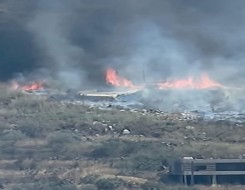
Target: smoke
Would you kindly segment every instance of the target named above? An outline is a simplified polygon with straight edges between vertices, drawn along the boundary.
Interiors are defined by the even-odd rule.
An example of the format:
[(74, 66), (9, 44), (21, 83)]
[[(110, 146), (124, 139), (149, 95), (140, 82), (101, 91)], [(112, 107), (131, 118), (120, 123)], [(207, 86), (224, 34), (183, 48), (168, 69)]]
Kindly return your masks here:
[(0, 28), (1, 42), (0, 49), (1, 79), (10, 79), (17, 73), (21, 73), (25, 76), (36, 76), (56, 81), (60, 85), (64, 87), (79, 88), (96, 87), (105, 85), (104, 76), (105, 69), (109, 67), (117, 68), (121, 75), (139, 83), (143, 81), (149, 82), (160, 81), (170, 78), (182, 78), (188, 75), (199, 75), (204, 72), (208, 73), (213, 78), (221, 83), (240, 86), (243, 84), (245, 67), (244, 62), (245, 37), (243, 33), (245, 16), (243, 9), (245, 2), (241, 0), (207, 0), (203, 1), (189, 0), (184, 1), (178, 0), (133, 0), (126, 0), (122, 1), (116, 0), (93, 1), (85, 0), (42, 0), (38, 1), (33, 0), (20, 2), (10, 1), (3, 1), (3, 5), (7, 7), (7, 11), (3, 13), (3, 20), (9, 21)]
[[(44, 66), (50, 68), (50, 72), (49, 72), (58, 83), (60, 85), (67, 88), (77, 88), (82, 86), (82, 82), (84, 77), (85, 77), (85, 73), (79, 68), (79, 64), (82, 64), (83, 49), (71, 43), (66, 33), (67, 29), (67, 21), (64, 23), (62, 22), (66, 20), (65, 14), (70, 14), (71, 8), (69, 8), (69, 3), (62, 2), (58, 1), (52, 1), (52, 3), (47, 1), (41, 1), (39, 9), (36, 11), (34, 19), (28, 25), (31, 30), (35, 35), (38, 43), (42, 48), (45, 55), (43, 60)], [(45, 5), (50, 5), (49, 10)], [(63, 14), (59, 11), (67, 11)]]

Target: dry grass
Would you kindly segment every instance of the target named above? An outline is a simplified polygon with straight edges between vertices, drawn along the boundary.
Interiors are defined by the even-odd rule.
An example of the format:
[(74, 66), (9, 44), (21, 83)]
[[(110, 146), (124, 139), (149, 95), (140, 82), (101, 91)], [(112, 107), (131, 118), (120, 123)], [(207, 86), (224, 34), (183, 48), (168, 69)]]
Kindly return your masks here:
[(113, 175), (105, 174), (103, 175), (102, 175), (98, 178), (105, 179), (111, 179), (116, 178), (121, 179), (126, 182), (131, 184), (140, 185), (146, 183), (148, 180), (144, 178), (137, 177), (131, 176), (127, 176)]
[(48, 144), (47, 140), (39, 139), (22, 139), (24, 140), (20, 140), (16, 142), (15, 146), (18, 147), (33, 147), (40, 146), (44, 146)]

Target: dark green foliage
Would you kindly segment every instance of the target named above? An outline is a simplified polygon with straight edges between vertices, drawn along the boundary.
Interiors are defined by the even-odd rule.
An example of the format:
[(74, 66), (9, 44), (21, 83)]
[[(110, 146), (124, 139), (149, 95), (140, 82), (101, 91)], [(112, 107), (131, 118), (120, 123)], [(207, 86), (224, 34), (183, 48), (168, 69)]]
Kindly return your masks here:
[(62, 155), (64, 159), (71, 159), (81, 155), (83, 149), (82, 148), (81, 138), (76, 134), (73, 133), (69, 131), (65, 131), (65, 130), (62, 132), (55, 132), (50, 134), (47, 138), (48, 142), (48, 146), (47, 147), (51, 148), (53, 150), (53, 154), (60, 155)]
[(96, 183), (97, 188), (100, 190), (114, 190), (118, 187), (122, 185), (123, 185), (124, 182), (122, 180), (115, 178), (113, 179), (99, 179)]
[(196, 190), (198, 189), (194, 187), (190, 187), (176, 186), (167, 186), (163, 184), (158, 182), (150, 181), (151, 182), (147, 182), (141, 185), (142, 190)]
[(97, 180), (99, 176), (97, 175), (87, 175), (87, 176), (80, 179), (80, 183), (87, 184), (94, 184)]
[(22, 189), (29, 190), (63, 190), (77, 190), (76, 186), (67, 182), (58, 179), (52, 178), (45, 180), (34, 181), (36, 182), (26, 184), (22, 184), (15, 187), (11, 190), (24, 190)]
[(110, 140), (110, 141), (105, 142), (101, 145), (97, 147), (91, 152), (90, 156), (94, 158), (102, 158), (111, 157), (113, 158), (118, 157), (122, 157), (127, 156), (131, 154), (136, 151), (137, 151), (138, 145), (138, 144), (130, 142), (114, 140)]
[(32, 170), (36, 168), (37, 164), (37, 162), (33, 160), (27, 159), (23, 160), (19, 160), (14, 163), (17, 169), (18, 168), (20, 170)]
[(83, 187), (78, 188), (78, 190), (98, 190), (96, 186), (96, 185), (91, 184), (87, 184), (85, 185), (81, 186)]
[(142, 185), (141, 186), (142, 189), (145, 190), (164, 190), (164, 185), (156, 182), (147, 182)]

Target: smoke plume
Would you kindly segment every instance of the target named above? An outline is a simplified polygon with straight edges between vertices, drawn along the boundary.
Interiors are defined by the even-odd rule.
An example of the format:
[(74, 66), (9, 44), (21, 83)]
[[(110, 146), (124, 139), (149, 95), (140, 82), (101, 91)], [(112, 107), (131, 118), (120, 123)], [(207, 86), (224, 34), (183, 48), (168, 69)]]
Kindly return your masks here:
[(244, 26), (245, 14), (243, 10), (245, 4), (244, 0), (207, 0), (203, 1), (189, 0), (184, 1), (178, 0), (126, 0), (122, 1), (116, 0), (93, 1), (85, 0), (38, 0), (21, 1), (5, 0), (0, 2), (2, 13), (0, 32), (1, 40), (0, 46), (1, 80), (8, 80), (21, 73), (25, 77), (39, 77), (52, 80), (65, 87), (78, 88), (96, 87), (105, 85), (104, 72), (106, 68), (112, 67), (118, 70), (120, 74), (138, 83), (144, 81), (149, 82), (160, 81), (170, 78), (182, 78), (188, 75), (197, 76), (204, 72), (208, 73), (214, 79), (224, 84), (241, 86), (245, 78), (243, 74), (245, 70), (243, 51), (245, 47)]

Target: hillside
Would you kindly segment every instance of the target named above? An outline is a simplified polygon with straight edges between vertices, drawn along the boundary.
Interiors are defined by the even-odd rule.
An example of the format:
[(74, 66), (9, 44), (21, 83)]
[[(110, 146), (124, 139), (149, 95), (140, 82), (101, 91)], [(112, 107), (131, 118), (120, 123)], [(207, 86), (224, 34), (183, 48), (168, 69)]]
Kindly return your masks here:
[[(42, 188), (59, 189), (139, 189), (149, 189), (154, 187), (158, 189), (186, 189), (182, 187), (172, 187), (165, 175), (168, 171), (168, 166), (174, 159), (185, 156), (193, 156), (199, 158), (234, 158), (245, 152), (244, 143), (244, 130), (242, 126), (232, 125), (228, 122), (210, 123), (193, 119), (187, 115), (185, 120), (178, 114), (169, 114), (144, 110), (140, 111), (111, 109), (103, 110), (83, 105), (46, 100), (42, 97), (13, 92), (9, 92), (3, 87), (1, 91), (0, 102), (1, 106), (0, 113), (0, 147), (0, 179), (2, 186), (6, 189), (38, 189)], [(203, 187), (195, 187), (194, 189), (206, 189)]]
[[(206, 120), (192, 113), (166, 113), (167, 109), (173, 110), (176, 96), (181, 98), (177, 106), (186, 109), (183, 102), (202, 113), (198, 106), (205, 106), (210, 102), (214, 103), (207, 111), (235, 112), (235, 108), (244, 111), (245, 105), (243, 86), (244, 82), (243, 51), (243, 27), (240, 21), (244, 14), (242, 3), (235, 5), (229, 1), (182, 1), (167, 0), (151, 1), (116, 1), (110, 0), (105, 2), (84, 0), (80, 1), (74, 0), (0, 0), (0, 82), (6, 84), (12, 81), (27, 83), (34, 81), (47, 81), (47, 87), (44, 91), (53, 90), (64, 91), (97, 89), (103, 91), (114, 89), (112, 85), (123, 87), (136, 87), (133, 83), (146, 83), (147, 97), (143, 102), (144, 106), (151, 109), (132, 109), (115, 106), (99, 106), (93, 102), (89, 105), (81, 101), (71, 101), (69, 95), (62, 99), (55, 97), (51, 98), (33, 93), (14, 92), (4, 85), (0, 84), (0, 189), (15, 190), (167, 190), (242, 190), (245, 186), (226, 186), (208, 187), (202, 186), (186, 187), (177, 184), (167, 176), (171, 162), (181, 157), (210, 158), (236, 158), (245, 153), (245, 119), (244, 114), (231, 115), (229, 119)], [(193, 88), (194, 77), (188, 75), (201, 76), (205, 72), (209, 75), (204, 75), (213, 86), (196, 84), (194, 90), (185, 91), (187, 86)], [(121, 79), (117, 81), (107, 80), (108, 67), (113, 79)], [(131, 96), (121, 97), (124, 102), (135, 98)], [(220, 88), (213, 91), (206, 89), (215, 86)], [(162, 112), (156, 109), (163, 103)], [(223, 94), (223, 85), (229, 87)], [(223, 101), (229, 102), (220, 107)], [(228, 95), (234, 95), (230, 100)], [(153, 90), (157, 85), (158, 91)]]

